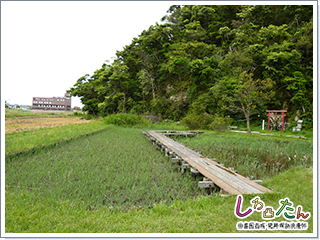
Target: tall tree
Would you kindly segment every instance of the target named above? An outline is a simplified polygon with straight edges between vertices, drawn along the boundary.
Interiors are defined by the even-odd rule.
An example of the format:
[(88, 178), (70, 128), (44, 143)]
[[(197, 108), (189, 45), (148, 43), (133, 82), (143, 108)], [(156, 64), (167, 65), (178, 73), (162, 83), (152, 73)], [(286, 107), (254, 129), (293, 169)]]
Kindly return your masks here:
[(263, 104), (272, 97), (273, 93), (272, 88), (272, 79), (260, 80), (261, 79), (253, 80), (253, 73), (249, 73), (245, 71), (245, 72), (241, 73), (237, 79), (233, 96), (235, 101), (232, 101), (231, 107), (237, 110), (241, 110), (245, 116), (246, 120), (248, 133), (251, 134), (250, 123), (250, 116), (256, 109), (258, 104)]

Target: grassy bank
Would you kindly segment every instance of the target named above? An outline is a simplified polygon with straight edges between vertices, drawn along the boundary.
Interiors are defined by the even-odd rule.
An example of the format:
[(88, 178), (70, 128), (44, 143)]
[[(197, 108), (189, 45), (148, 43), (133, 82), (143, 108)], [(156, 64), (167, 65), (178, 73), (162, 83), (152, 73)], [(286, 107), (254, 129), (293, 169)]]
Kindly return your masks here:
[(5, 133), (5, 153), (6, 155), (34, 149), (52, 144), (62, 140), (67, 140), (78, 136), (84, 134), (86, 134), (100, 130), (107, 127), (101, 120), (97, 120), (88, 123), (74, 124), (49, 128), (43, 128), (34, 130), (30, 130), (15, 132)]
[[(22, 190), (18, 192), (14, 192), (9, 189), (6, 192), (6, 232), (43, 233), (232, 233), (241, 232), (236, 230), (236, 225), (239, 220), (234, 216), (234, 209), (236, 200), (235, 196), (225, 198), (219, 197), (202, 197), (185, 201), (175, 201), (172, 205), (158, 204), (151, 209), (146, 208), (142, 209), (124, 210), (109, 209), (103, 208), (95, 210), (89, 210), (84, 202), (77, 200), (65, 200), (42, 197), (35, 191)], [(309, 233), (313, 232), (313, 228), (312, 179), (312, 169), (300, 168), (293, 168), (277, 176), (266, 180), (264, 185), (268, 187), (274, 187), (274, 193), (259, 196), (267, 206), (271, 206), (275, 209), (279, 207), (278, 201), (282, 198), (288, 197), (293, 202), (295, 206), (299, 205), (303, 206), (303, 210), (311, 213), (311, 218), (307, 220), (309, 226), (308, 230), (299, 232), (305, 232)], [(262, 221), (261, 214), (254, 213), (245, 221)], [(245, 195), (244, 199), (243, 210), (250, 206), (249, 201), (253, 196)], [(282, 217), (275, 221), (284, 221)], [(268, 231), (261, 231), (259, 233), (264, 234)], [(261, 237), (266, 237), (266, 235), (261, 235)]]

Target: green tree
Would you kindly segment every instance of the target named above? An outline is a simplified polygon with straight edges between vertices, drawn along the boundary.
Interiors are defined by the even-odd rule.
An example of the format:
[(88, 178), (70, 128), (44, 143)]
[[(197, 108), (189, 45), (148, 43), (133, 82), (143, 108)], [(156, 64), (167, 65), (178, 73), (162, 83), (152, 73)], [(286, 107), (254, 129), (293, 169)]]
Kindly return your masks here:
[(234, 97), (236, 102), (240, 103), (240, 107), (238, 104), (233, 104), (232, 108), (233, 106), (237, 110), (241, 110), (245, 116), (246, 120), (248, 133), (251, 134), (250, 123), (250, 115), (254, 112), (257, 107), (257, 104), (262, 104), (269, 100), (273, 94), (272, 87), (272, 83), (271, 79), (261, 80), (260, 79), (256, 80), (253, 79), (253, 73), (249, 73), (245, 72), (241, 73), (237, 80), (237, 85), (235, 86)]
[(251, 134), (250, 123), (250, 117), (257, 109), (258, 105), (262, 105), (266, 103), (266, 101), (270, 100), (274, 93), (272, 90), (272, 79), (260, 80), (261, 79), (253, 80), (253, 73), (248, 73), (247, 71), (243, 71), (238, 77), (230, 77), (221, 81), (212, 88), (210, 89), (215, 93), (220, 90), (225, 90), (220, 93), (220, 100), (225, 104), (221, 105), (227, 110), (234, 113), (238, 112), (242, 112), (244, 115), (246, 120), (248, 133)]
[[(191, 113), (198, 114), (192, 107), (198, 105), (210, 115), (217, 114), (222, 117), (229, 116), (236, 120), (243, 118), (241, 112), (231, 111), (237, 105), (241, 110), (241, 102), (235, 97), (243, 95), (246, 88), (249, 92), (253, 79), (273, 79), (272, 91), (276, 93), (263, 105), (257, 101), (255, 110), (261, 111), (265, 108), (272, 109), (287, 109), (290, 116), (299, 109), (311, 119), (313, 100), (311, 96), (313, 85), (313, 6), (286, 5), (252, 5), (238, 6), (224, 5), (219, 6), (209, 5), (173, 5), (168, 10), (166, 16), (162, 18), (162, 24), (151, 25), (122, 50), (116, 52), (116, 58), (112, 64), (105, 64), (91, 76), (87, 75), (79, 79), (70, 91), (75, 96), (80, 96), (87, 111), (92, 114), (106, 115), (121, 112), (131, 112), (135, 113), (150, 112), (161, 117), (178, 120)], [(211, 100), (213, 104), (203, 101), (206, 95)], [(262, 89), (258, 80), (254, 83)], [(252, 96), (258, 95), (254, 89)], [(242, 73), (246, 71), (248, 76)]]
[(295, 107), (294, 111), (295, 110), (302, 110), (303, 114), (307, 111), (312, 111), (312, 104), (313, 92), (308, 89), (312, 89), (312, 79), (303, 75), (301, 72), (296, 71), (293, 74), (294, 77), (287, 77), (283, 80), (287, 82), (287, 88), (285, 89), (289, 90), (291, 96), (291, 100), (290, 100)]
[(89, 115), (90, 114), (96, 115), (98, 112), (98, 104), (101, 102), (96, 98), (95, 87), (95, 83), (93, 79), (91, 79), (89, 74), (86, 74), (86, 75), (78, 79), (78, 80), (74, 86), (69, 90), (68, 91), (71, 95), (72, 96), (76, 96), (80, 97), (82, 104), (84, 104), (83, 111), (88, 111)]

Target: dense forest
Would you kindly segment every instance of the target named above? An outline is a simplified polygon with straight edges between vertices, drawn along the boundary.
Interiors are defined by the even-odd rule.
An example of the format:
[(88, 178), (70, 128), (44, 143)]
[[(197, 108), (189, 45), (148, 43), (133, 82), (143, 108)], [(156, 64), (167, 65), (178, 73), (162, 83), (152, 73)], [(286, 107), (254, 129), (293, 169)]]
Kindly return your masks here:
[(107, 62), (91, 76), (87, 74), (77, 80), (76, 84), (68, 91), (73, 96), (79, 96), (84, 105), (83, 109), (91, 114), (105, 116), (115, 113), (151, 114), (166, 119), (190, 121), (197, 118), (203, 120), (212, 117), (229, 117), (238, 121), (266, 119), (266, 110), (288, 110), (286, 121), (292, 121), (297, 116), (307, 125), (312, 126), (313, 110), (313, 6), (301, 5), (272, 6), (256, 5), (219, 6), (209, 5), (173, 5), (168, 9), (167, 14), (161, 20), (161, 24), (152, 25), (122, 50), (116, 52), (116, 57), (112, 63)]

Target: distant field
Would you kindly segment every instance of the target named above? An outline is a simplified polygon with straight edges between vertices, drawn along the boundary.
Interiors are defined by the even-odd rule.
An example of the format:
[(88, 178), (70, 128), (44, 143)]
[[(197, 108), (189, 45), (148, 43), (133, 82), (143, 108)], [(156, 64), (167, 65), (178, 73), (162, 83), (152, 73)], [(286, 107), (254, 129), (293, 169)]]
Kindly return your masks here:
[(5, 124), (5, 133), (9, 132), (27, 130), (52, 127), (59, 126), (60, 126), (77, 123), (80, 123), (91, 122), (83, 119), (78, 117), (79, 118), (60, 116), (36, 117), (34, 116), (30, 117), (19, 117), (8, 119), (6, 119)]
[(54, 116), (52, 115), (61, 116), (69, 115), (73, 114), (73, 111), (51, 111), (33, 110), (29, 110), (11, 109), (5, 109), (5, 119), (10, 118), (35, 116)]
[(79, 123), (80, 124), (71, 124), (60, 126), (19, 131), (7, 132), (5, 135), (5, 155), (13, 154), (40, 148), (57, 143), (57, 142), (64, 141), (77, 137), (84, 134), (87, 134), (98, 131), (107, 127), (101, 120), (95, 120), (95, 121)]

